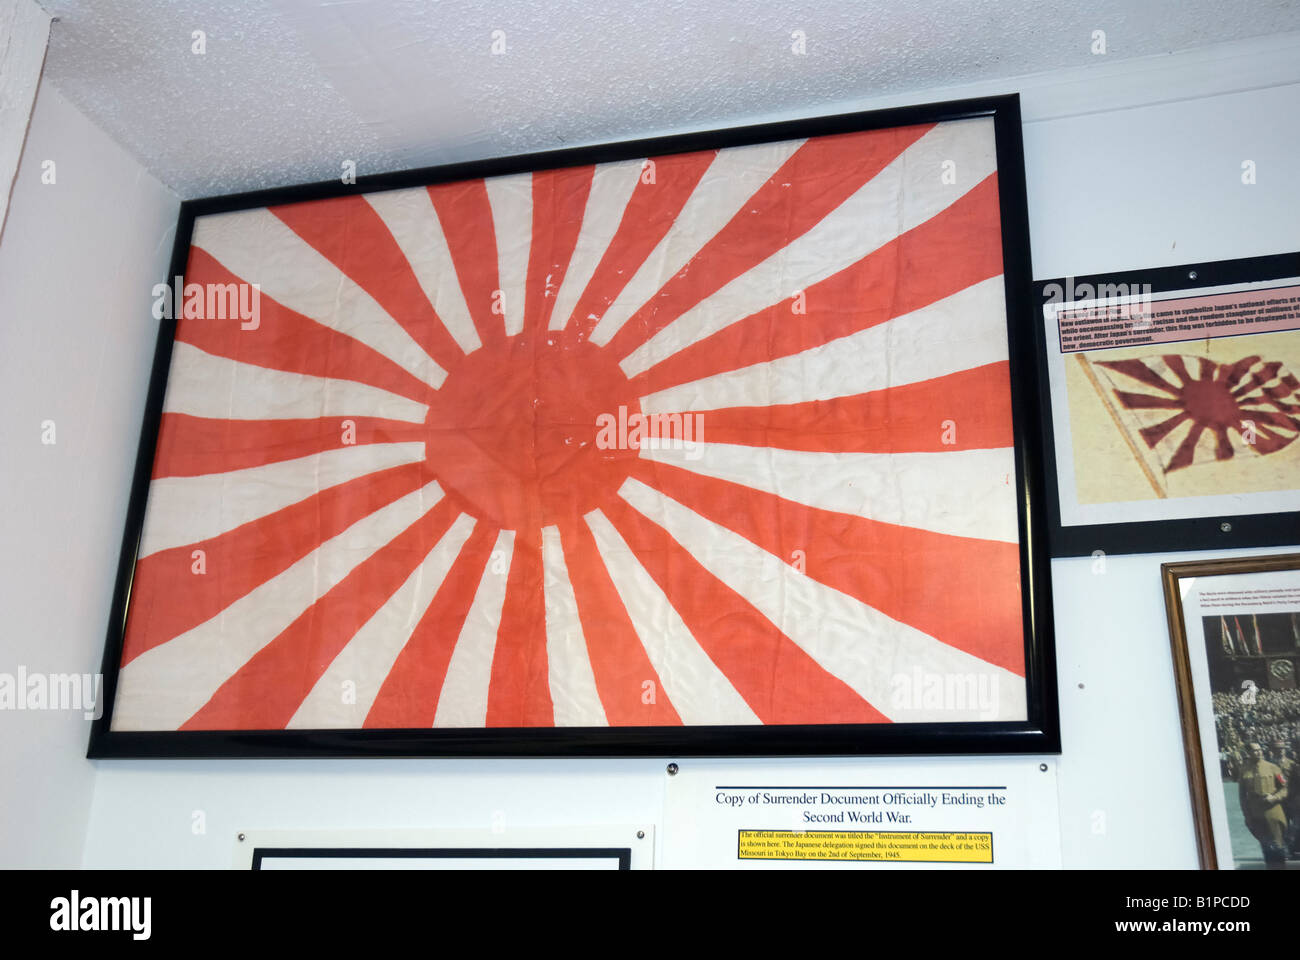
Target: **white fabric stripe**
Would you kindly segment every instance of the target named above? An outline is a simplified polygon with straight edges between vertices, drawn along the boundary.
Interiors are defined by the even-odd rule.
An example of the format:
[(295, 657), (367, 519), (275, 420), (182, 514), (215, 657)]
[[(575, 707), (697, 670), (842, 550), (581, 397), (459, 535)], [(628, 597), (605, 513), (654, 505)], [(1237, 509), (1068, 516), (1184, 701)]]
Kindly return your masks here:
[(620, 224), (642, 174), (644, 160), (630, 160), (621, 162), (598, 165), (595, 169), (581, 229), (574, 250), (558, 293), (548, 326), (552, 330), (564, 329), (581, 296), (585, 291)]
[(215, 474), (154, 479), (150, 485), (147, 510), (140, 546), (140, 558), (168, 549), (193, 544), (227, 532), (318, 494), (322, 490), (393, 467), (423, 461), (425, 454), (423, 442), (349, 445), (289, 460)]
[(365, 517), (197, 627), (142, 654), (120, 670), (112, 726), (115, 730), (174, 730), (194, 715), (231, 676), (359, 565), (400, 534), (442, 498), (442, 492), (436, 481)]
[(542, 528), (545, 612), (549, 684), (556, 726), (606, 726), (607, 719), (599, 697), (574, 593), (568, 573), (558, 527), (550, 526)]
[[(942, 123), (932, 129), (811, 229), (688, 310), (623, 360), (621, 367), (629, 377), (640, 374), (690, 344), (816, 284), (860, 260), (889, 241), (940, 213), (997, 168), (992, 120), (983, 118)], [(957, 184), (943, 183), (944, 162), (956, 163)]]
[(180, 340), (174, 344), (163, 412), (217, 419), (238, 420), (313, 419), (324, 417), (370, 417), (423, 424), (429, 406), (367, 384), (342, 379), (326, 378), (261, 367), (210, 354)]
[[(779, 558), (638, 481), (629, 478), (619, 492), (638, 511), (661, 526), (715, 576), (750, 603), (818, 663), (892, 720), (914, 722), (965, 720), (1021, 720), (1027, 718), (1023, 678), (941, 642), (799, 572)], [(962, 702), (926, 703), (924, 685), (913, 697), (914, 676), (936, 676), (944, 680), (973, 678), (974, 684), (960, 686), (985, 693)]]
[(498, 258), (498, 280), (503, 299), (503, 316), (506, 335), (516, 335), (523, 331), (526, 284), (533, 226), (532, 173), (524, 173), (508, 176), (488, 178), (484, 180), (494, 224)]
[(590, 336), (592, 342), (604, 346), (643, 304), (647, 302), (719, 232), (741, 210), (744, 205), (803, 144), (803, 139), (719, 150), (671, 227), (606, 311)]
[(475, 520), (462, 512), (402, 585), (357, 632), (330, 664), (286, 726), (299, 729), (361, 728), (382, 686), (475, 526)]
[[(834, 453), (798, 451), (707, 442), (654, 449), (643, 443), (639, 456), (766, 492), (807, 506), (950, 535), (1018, 543), (1018, 524), (1014, 485), (1013, 448), (897, 453)], [(707, 428), (707, 414), (700, 414)]]
[(204, 250), (243, 281), (260, 285), (261, 292), (284, 306), (363, 343), (403, 367), (419, 379), (436, 387), (444, 382), (447, 373), (427, 355), (423, 348), (364, 290), (266, 208), (203, 216), (196, 220), (192, 244)]
[(858, 395), (872, 391), (918, 382), (1008, 359), (1006, 312), (1001, 275), (974, 285), (923, 308), (800, 353), (722, 373), (660, 391), (642, 398), (641, 407), (646, 414), (710, 410), (739, 406), (793, 404)]
[(670, 602), (605, 515), (597, 509), (584, 517), (596, 541), (597, 548), (651, 663), (658, 674), (665, 693), (685, 725), (725, 725), (756, 724), (761, 722), (730, 682), (702, 649)]
[(364, 198), (382, 219), (405, 256), (422, 289), (450, 335), (466, 354), (482, 346), (463, 293), (443, 230), (428, 191), (422, 187), (409, 189), (363, 194)]
[[(1213, 430), (1206, 429), (1201, 434), (1194, 446), (1193, 453), (1193, 464), (1217, 460), (1217, 451), (1218, 447), (1217, 438)], [(1230, 438), (1229, 442), (1236, 454), (1242, 454), (1247, 452), (1251, 449), (1250, 445), (1239, 442), (1235, 442)]]
[(451, 656), (435, 714), (434, 727), (485, 727), (493, 661), (498, 631), (500, 626), (515, 538), (515, 531), (503, 530), (498, 536)]

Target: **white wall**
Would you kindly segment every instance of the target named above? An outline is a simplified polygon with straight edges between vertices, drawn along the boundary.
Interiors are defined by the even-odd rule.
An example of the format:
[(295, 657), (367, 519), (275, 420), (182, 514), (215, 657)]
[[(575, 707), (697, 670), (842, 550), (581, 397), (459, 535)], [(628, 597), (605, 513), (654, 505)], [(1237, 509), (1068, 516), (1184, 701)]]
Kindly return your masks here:
[[(1300, 84), (1292, 83), (1226, 94), (1028, 122), (1024, 128), (1031, 239), (1035, 276), (1042, 279), (1139, 267), (1198, 262), (1300, 250), (1300, 177), (1295, 176), (1300, 148)], [(1108, 558), (1104, 573), (1094, 572), (1091, 557), (1053, 561), (1063, 753), (1058, 765), (1063, 863), (1068, 866), (1129, 867), (1195, 867), (1197, 862), (1159, 568), (1163, 562), (1230, 556), (1230, 551)], [(1243, 160), (1255, 160), (1257, 183), (1246, 186), (1241, 179)], [(1223, 64), (1206, 62), (1206, 70), (1223, 79)], [(1249, 554), (1293, 552), (1293, 548), (1244, 551)], [(1226, 71), (1236, 84), (1250, 80)]]
[[(166, 273), (179, 200), (48, 86), (41, 86), (13, 192), (0, 254), (0, 565), (0, 672), (97, 673), (99, 668), (157, 324), (150, 315), (150, 287)], [(0, 867), (69, 867), (80, 863), (96, 770), (84, 757), (90, 725), (80, 712), (0, 711)], [(54, 444), (42, 443), (42, 422), (54, 420)], [(42, 183), (43, 162), (54, 160), (54, 184)]]
[[(1035, 276), (1044, 279), (1130, 268), (1200, 262), (1300, 250), (1300, 121), (1300, 82), (1222, 95), (1026, 123), (1024, 129), (1031, 241)], [(1242, 183), (1242, 162), (1255, 161), (1256, 184)], [(1293, 53), (1300, 65), (1299, 43)]]
[[(1024, 95), (1026, 154), (1035, 274), (1045, 277), (1300, 250), (1300, 178), (1293, 177), (1300, 144), (1300, 37), (1281, 37), (1147, 61), (916, 95), (913, 102), (1020, 89)], [(229, 866), (234, 832), (240, 829), (489, 826), (498, 810), (507, 824), (579, 824), (591, 822), (663, 822), (664, 761), (100, 761), (85, 842), (86, 866)], [(1196, 860), (1158, 569), (1164, 559), (1192, 559), (1192, 555), (1111, 558), (1104, 574), (1093, 571), (1091, 558), (1053, 563), (1064, 748), (1058, 764), (1063, 862), (1068, 866), (1194, 866)], [(59, 523), (38, 514), (20, 516), (33, 570), (70, 569), (76, 587), (19, 581), (44, 602), (16, 604), (6, 623), (16, 626), (33, 653), (52, 637), (91, 664), (98, 652), (115, 558), (107, 543), (118, 534), (151, 337), (142, 312), (116, 320), (114, 350), (132, 360), (100, 365), (101, 392), (115, 412), (77, 472), (88, 480), (80, 490), (54, 457), (73, 455), (72, 448), (30, 451), (35, 422), (48, 415), (69, 418), (71, 444), (95, 390), (86, 384), (86, 356), (62, 351), (65, 337), (30, 319), (36, 362), (23, 362), (21, 383), (4, 385), (19, 405), (4, 428), (19, 431), (2, 448), (22, 451), (23, 468), (4, 509), (20, 494), (52, 507), (71, 493), (87, 506)], [(43, 276), (52, 277), (61, 262), (82, 269), (95, 260), (94, 244), (80, 239), (66, 247), (48, 233)], [(146, 252), (144, 239), (116, 248), (141, 279), (163, 276), (163, 248)], [(84, 789), (90, 780), (79, 764), (63, 755), (67, 784)], [(1259, 183), (1248, 188), (1240, 182), (1240, 163), (1255, 160)], [(75, 836), (82, 806), (64, 801), (68, 836)], [(115, 217), (98, 209), (88, 221), (100, 236)], [(69, 733), (57, 747), (78, 756), (81, 744)], [(82, 599), (76, 617), (63, 607), (68, 594)], [(885, 103), (821, 106), (810, 113)], [(202, 811), (205, 833), (194, 833), (195, 811)], [(166, 212), (152, 189), (150, 212)], [(73, 397), (52, 388), (70, 383)]]
[(1160, 570), (1161, 563), (1296, 551), (1289, 548), (1108, 557), (1102, 565), (1087, 557), (1052, 561), (1063, 745), (1057, 768), (1063, 866), (1069, 867), (1140, 868), (1196, 868), (1197, 858)]
[(0, 0), (0, 36), (5, 39), (0, 45), (0, 236), (2, 236), (9, 198), (26, 134), (41, 73), (50, 27), (50, 17), (32, 0)]

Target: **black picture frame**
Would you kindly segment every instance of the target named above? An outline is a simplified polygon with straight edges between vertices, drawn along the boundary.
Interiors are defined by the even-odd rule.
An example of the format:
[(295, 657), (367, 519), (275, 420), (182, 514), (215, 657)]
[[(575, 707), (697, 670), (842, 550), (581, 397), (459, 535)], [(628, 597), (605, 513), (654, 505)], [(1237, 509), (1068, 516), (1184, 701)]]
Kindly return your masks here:
[(1019, 96), (1010, 95), (782, 122), (484, 160), (425, 169), (357, 177), (355, 183), (324, 182), (187, 201), (181, 205), (169, 277), (183, 276), (195, 219), (208, 214), (458, 180), (825, 135), (970, 118), (992, 118), (996, 144), (1004, 286), (1007, 313), (1023, 621), (1027, 715), (1025, 721), (851, 725), (370, 730), (366, 729), (127, 732), (110, 730), (127, 617), (176, 326), (174, 319), (161, 320), (141, 433), (103, 659), (103, 715), (93, 723), (88, 750), (89, 758), (528, 756), (717, 757), (826, 755), (894, 755), (1058, 753), (1060, 746), (1044, 492), (1044, 434), (1039, 377), (1041, 325), (1034, 322)]
[[(1057, 455), (1057, 425), (1052, 414), (1048, 357), (1046, 350), (1040, 354), (1039, 382), (1044, 390), (1041, 401), (1045, 414), (1044, 471), (1047, 483), (1046, 502), (1052, 557), (1089, 556), (1099, 552), (1112, 555), (1285, 546), (1300, 542), (1300, 512), (1211, 515), (1173, 519), (1063, 526)], [(1040, 332), (1044, 325), (1042, 309), (1058, 290), (1072, 287), (1137, 289), (1148, 288), (1152, 294), (1300, 277), (1300, 252), (1289, 253), (1050, 279), (1035, 282), (1035, 309)]]
[[(355, 847), (256, 847), (252, 853), (251, 870), (262, 871), (264, 859), (284, 859), (309, 861), (315, 859), (354, 859), (361, 860), (385, 858), (398, 859), (463, 860), (570, 860), (585, 859), (613, 861), (619, 871), (631, 870), (631, 847), (591, 847), (442, 847), (438, 848), (382, 847), (365, 848)], [(377, 869), (363, 865), (357, 869)]]

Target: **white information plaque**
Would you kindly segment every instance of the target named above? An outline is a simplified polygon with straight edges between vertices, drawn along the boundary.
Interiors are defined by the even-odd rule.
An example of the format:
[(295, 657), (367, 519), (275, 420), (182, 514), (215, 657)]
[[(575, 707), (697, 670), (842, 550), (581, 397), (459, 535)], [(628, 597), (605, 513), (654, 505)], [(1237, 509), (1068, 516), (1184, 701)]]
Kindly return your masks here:
[(1055, 757), (964, 759), (900, 759), (825, 761), (679, 761), (666, 790), (664, 868), (727, 868), (936, 869), (1060, 868), (1061, 860)]

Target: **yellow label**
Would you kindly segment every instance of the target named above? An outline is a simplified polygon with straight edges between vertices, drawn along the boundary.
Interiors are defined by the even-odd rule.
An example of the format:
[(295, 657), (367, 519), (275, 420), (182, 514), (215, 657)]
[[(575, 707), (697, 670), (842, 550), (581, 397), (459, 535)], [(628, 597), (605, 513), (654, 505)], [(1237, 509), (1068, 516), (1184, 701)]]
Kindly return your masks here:
[(787, 831), (741, 830), (738, 834), (738, 859), (915, 862), (953, 862), (992, 863), (992, 833), (959, 833), (884, 831)]

